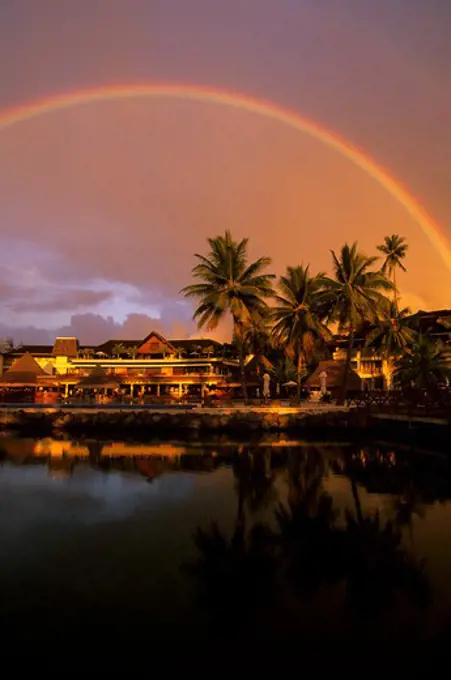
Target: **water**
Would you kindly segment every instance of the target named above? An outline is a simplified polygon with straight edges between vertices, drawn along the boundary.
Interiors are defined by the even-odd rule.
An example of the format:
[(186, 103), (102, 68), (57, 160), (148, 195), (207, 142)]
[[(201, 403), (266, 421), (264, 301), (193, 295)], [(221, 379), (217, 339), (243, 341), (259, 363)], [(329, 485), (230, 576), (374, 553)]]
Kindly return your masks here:
[[(187, 444), (176, 442), (141, 443), (20, 439), (5, 435), (0, 438), (0, 565), (2, 652), (50, 659), (86, 658), (140, 668), (146, 663), (181, 661), (196, 670), (221, 657), (221, 666), (250, 663), (253, 668), (290, 667), (297, 654), (329, 649), (336, 670), (338, 660), (372, 659), (366, 674), (381, 672), (378, 664), (398, 663), (397, 677), (413, 677), (445, 648), (451, 611), (451, 460), (445, 454), (420, 451), (378, 443), (369, 446), (272, 440), (249, 444), (222, 441)], [(323, 669), (328, 660), (319, 652)]]

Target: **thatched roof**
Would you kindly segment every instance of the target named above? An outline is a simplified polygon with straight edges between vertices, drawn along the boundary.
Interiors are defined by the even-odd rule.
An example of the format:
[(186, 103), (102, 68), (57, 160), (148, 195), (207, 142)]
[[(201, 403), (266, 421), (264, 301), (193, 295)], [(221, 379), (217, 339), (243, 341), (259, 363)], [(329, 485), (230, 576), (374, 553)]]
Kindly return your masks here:
[[(345, 367), (345, 362), (342, 362), (331, 360), (321, 361), (316, 369), (306, 382), (306, 386), (313, 388), (321, 388), (320, 374), (324, 371), (327, 373), (327, 378), (326, 385), (328, 389), (337, 388), (342, 384)], [(349, 370), (348, 387), (351, 390), (357, 390), (361, 389), (361, 379), (357, 373), (352, 369)]]
[(16, 359), (12, 365), (4, 375), (0, 377), (0, 383), (31, 385), (37, 384), (39, 376), (48, 376), (45, 372), (39, 365), (29, 352), (25, 352), (20, 358)]
[(76, 358), (78, 355), (78, 340), (74, 337), (60, 337), (56, 338), (52, 353), (55, 356), (67, 357)]
[(96, 366), (88, 376), (81, 378), (77, 384), (77, 387), (88, 388), (114, 388), (119, 386), (120, 381), (111, 376), (109, 376), (101, 366)]

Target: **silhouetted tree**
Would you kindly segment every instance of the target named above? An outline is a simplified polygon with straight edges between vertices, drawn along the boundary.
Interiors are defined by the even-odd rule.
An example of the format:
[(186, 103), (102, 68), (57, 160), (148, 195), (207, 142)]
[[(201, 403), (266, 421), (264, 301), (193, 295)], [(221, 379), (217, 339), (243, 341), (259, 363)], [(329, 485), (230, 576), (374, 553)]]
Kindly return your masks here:
[(232, 315), (234, 335), (239, 347), (240, 369), (243, 397), (247, 402), (247, 391), (245, 371), (245, 332), (252, 318), (265, 317), (267, 313), (267, 306), (265, 299), (273, 294), (271, 283), (274, 276), (263, 272), (271, 262), (270, 258), (262, 257), (249, 264), (247, 251), (248, 239), (234, 241), (230, 232), (226, 231), (224, 236), (208, 240), (210, 251), (206, 257), (199, 254), (194, 255), (199, 262), (192, 270), (193, 277), (200, 282), (185, 287), (182, 291), (185, 296), (197, 298), (199, 302), (194, 314), (200, 328), (205, 327), (209, 330), (214, 330), (218, 324), (228, 313)]
[(398, 268), (405, 272), (406, 268), (403, 263), (407, 253), (408, 247), (405, 238), (395, 234), (391, 236), (386, 236), (382, 245), (377, 246), (377, 249), (385, 255), (385, 258), (381, 269), (381, 273), (391, 278), (393, 285), (393, 302), (396, 308), (398, 308), (398, 292), (396, 282), (396, 271)]
[(384, 293), (393, 290), (393, 284), (379, 271), (372, 269), (378, 258), (374, 257), (368, 257), (359, 251), (358, 244), (354, 243), (351, 247), (347, 243), (342, 247), (339, 257), (332, 251), (334, 278), (325, 277), (323, 280), (324, 290), (321, 295), (320, 304), (323, 308), (321, 313), (326, 314), (330, 322), (338, 323), (339, 331), (347, 333), (348, 339), (344, 373), (338, 403), (344, 403), (346, 394), (356, 330), (365, 322), (375, 323), (386, 305), (386, 300)]

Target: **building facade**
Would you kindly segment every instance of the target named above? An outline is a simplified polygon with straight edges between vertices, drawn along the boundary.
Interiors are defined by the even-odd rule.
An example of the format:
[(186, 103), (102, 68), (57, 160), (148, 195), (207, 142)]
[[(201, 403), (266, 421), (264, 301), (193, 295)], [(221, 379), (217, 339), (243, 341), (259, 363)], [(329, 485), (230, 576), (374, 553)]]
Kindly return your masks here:
[[(351, 365), (354, 371), (358, 374), (362, 381), (362, 386), (371, 389), (390, 389), (392, 385), (392, 379), (394, 367), (393, 360), (385, 357), (375, 349), (365, 346), (365, 333), (355, 338), (355, 347), (353, 351)], [(419, 332), (428, 335), (432, 341), (447, 344), (451, 343), (451, 310), (438, 310), (428, 312), (420, 311), (409, 317), (409, 324)], [(347, 339), (337, 336), (331, 346), (332, 356), (335, 361), (345, 362)]]
[(26, 354), (31, 356), (47, 376), (46, 385), (52, 384), (55, 389), (67, 396), (79, 391), (81, 387), (104, 388), (129, 396), (178, 398), (201, 395), (203, 389), (211, 390), (227, 388), (236, 378), (239, 363), (231, 354), (229, 347), (211, 339), (169, 340), (153, 330), (143, 340), (111, 340), (98, 346), (81, 346), (76, 338), (57, 338), (53, 346), (25, 345), (2, 356), (2, 368), (3, 382), (9, 383), (6, 376), (14, 377), (14, 364)]

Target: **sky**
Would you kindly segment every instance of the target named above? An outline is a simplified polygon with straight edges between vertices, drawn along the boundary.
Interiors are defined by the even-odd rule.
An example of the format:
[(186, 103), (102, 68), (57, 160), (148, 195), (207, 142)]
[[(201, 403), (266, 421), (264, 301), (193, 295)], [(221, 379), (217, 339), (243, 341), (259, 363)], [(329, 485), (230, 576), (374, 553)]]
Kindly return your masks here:
[[(451, 307), (451, 273), (418, 224), (384, 187), (344, 156), (303, 133), (253, 113), (212, 103), (163, 98), (94, 102), (37, 117), (0, 130), (0, 337), (10, 336), (17, 342), (51, 343), (56, 335), (75, 335), (83, 343), (96, 344), (110, 338), (141, 339), (154, 328), (174, 338), (199, 335), (191, 321), (192, 307), (178, 293), (189, 281), (195, 252), (207, 253), (207, 238), (230, 229), (236, 238), (249, 237), (250, 256), (270, 255), (274, 273), (281, 275), (287, 265), (310, 264), (312, 270), (330, 270), (330, 251), (356, 239), (368, 255), (386, 234), (401, 233), (409, 242), (408, 272), (399, 278), (403, 299), (413, 309)], [(16, 0), (0, 4), (0, 116), (14, 107), (74, 90), (112, 85), (175, 83), (237, 92), (288, 109), (340, 135), (387, 169), (428, 211), (451, 242), (451, 93), (449, 70), (451, 59), (451, 4), (446, 0), (191, 0)]]

